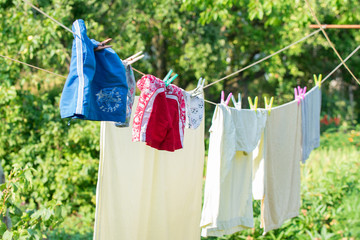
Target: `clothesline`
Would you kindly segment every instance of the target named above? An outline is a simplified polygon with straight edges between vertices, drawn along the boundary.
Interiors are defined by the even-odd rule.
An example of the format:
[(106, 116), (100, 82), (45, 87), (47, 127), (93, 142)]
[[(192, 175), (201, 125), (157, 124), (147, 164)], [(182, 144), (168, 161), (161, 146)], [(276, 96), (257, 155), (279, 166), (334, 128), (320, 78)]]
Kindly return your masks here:
[[(235, 72), (231, 74), (204, 86), (203, 89), (204, 89), (216, 83), (224, 80), (237, 74), (270, 58), (286, 50), (292, 46), (302, 41), (303, 41), (312, 36), (320, 31), (322, 31), (325, 37), (331, 46), (342, 63), (352, 76), (358, 83), (360, 86), (360, 82), (355, 76), (345, 63), (344, 61), (330, 40), (324, 29), (326, 26), (321, 25), (321, 24), (312, 9), (310, 4), (309, 4), (308, 0), (305, 0), (309, 8), (311, 13), (319, 26), (319, 29), (310, 34), (278, 51), (266, 57)], [(26, 0), (22, 0), (36, 10), (53, 21), (58, 24), (65, 29), (70, 32), (77, 36), (75, 33), (61, 23), (50, 16)], [(133, 68), (135, 71), (143, 75), (145, 75), (145, 74), (138, 70)]]
[[(280, 53), (286, 50), (296, 44), (303, 41), (321, 31), (323, 32), (330, 45), (338, 56), (341, 62), (336, 68), (325, 77), (322, 81), (323, 82), (329, 78), (337, 69), (344, 65), (356, 81), (360, 84), (360, 83), (357, 79), (352, 73), (345, 63), (360, 47), (356, 48), (345, 60), (343, 60), (331, 42), (324, 30), (325, 26), (323, 27), (318, 20), (316, 16), (313, 12), (307, 0), (306, 1), (309, 7), (311, 12), (318, 23), (319, 26), (321, 26), (319, 29), (311, 33), (297, 41), (275, 52), (235, 72), (224, 77), (209, 84), (204, 86), (203, 89), (208, 87), (233, 76), (254, 66)], [(76, 35), (75, 33), (65, 26), (41, 10), (30, 3), (26, 0), (22, 0), (27, 4), (62, 27), (66, 30)], [(12, 58), (0, 55), (1, 57), (20, 63), (39, 70), (54, 74), (61, 77), (66, 78), (65, 76), (31, 65)], [(146, 75), (138, 70), (133, 67), (133, 70), (141, 74), (142, 75)], [(203, 99), (208, 103), (216, 105), (216, 103)]]
[[(324, 82), (346, 62), (360, 49), (360, 45), (352, 52), (338, 65), (324, 78), (323, 77), (322, 83)], [(33, 65), (28, 64), (24, 62), (11, 58), (6, 56), (0, 55), (0, 57), (17, 62), (33, 68), (39, 70), (43, 71), (56, 75), (60, 77), (67, 78), (67, 77), (45, 69), (37, 67)], [(217, 104), (211, 101), (204, 99), (205, 102), (215, 105), (217, 105)], [(145, 74), (133, 68), (133, 69), (143, 75), (145, 75)], [(250, 64), (249, 66), (246, 68), (249, 68)]]
[[(320, 28), (324, 35), (326, 39), (336, 54), (343, 64), (346, 69), (348, 70), (351, 75), (357, 82), (360, 86), (360, 82), (355, 76), (345, 63), (344, 61), (338, 52), (333, 44), (330, 40), (327, 34), (323, 28), (321, 27)], [(305, 1), (308, 6), (310, 11), (318, 25), (320, 26), (322, 25), (321, 24), (311, 6), (308, 0), (305, 0)]]
[(321, 29), (319, 29), (317, 30), (295, 42), (279, 50), (274, 53), (267, 56), (245, 67), (235, 72), (224, 77), (209, 84), (203, 87), (204, 89), (212, 85), (224, 80), (233, 76), (256, 65), (278, 54), (286, 50), (294, 45), (303, 41), (321, 31)]
[(38, 70), (45, 71), (45, 72), (53, 74), (63, 78), (67, 78), (67, 77), (45, 69), (31, 65), (27, 63), (11, 58), (6, 56), (0, 55), (0, 57), (10, 60), (23, 64), (30, 67)]

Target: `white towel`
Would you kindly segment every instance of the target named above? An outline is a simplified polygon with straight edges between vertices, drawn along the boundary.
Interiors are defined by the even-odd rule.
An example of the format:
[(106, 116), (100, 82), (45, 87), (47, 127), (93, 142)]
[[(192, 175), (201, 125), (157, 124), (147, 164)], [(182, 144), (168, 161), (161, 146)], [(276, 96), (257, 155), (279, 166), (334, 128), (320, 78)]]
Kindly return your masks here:
[(101, 138), (99, 172), (97, 190), (97, 201), (94, 232), (94, 239), (99, 240), (195, 240), (200, 240), (200, 230), (199, 226), (201, 211), (202, 181), (204, 154), (204, 124), (195, 130), (185, 130), (184, 148), (175, 152), (159, 151), (147, 146), (143, 143), (131, 141), (131, 128), (116, 128), (113, 123), (102, 122), (101, 129)]
[(273, 229), (279, 228), (285, 220), (299, 215), (300, 201), (300, 170), (301, 148), (301, 108), (295, 100), (290, 103), (273, 108), (267, 121), (264, 135), (265, 139), (264, 164), (265, 170), (264, 175), (265, 191), (262, 209), (263, 222), (262, 223), (265, 233)]

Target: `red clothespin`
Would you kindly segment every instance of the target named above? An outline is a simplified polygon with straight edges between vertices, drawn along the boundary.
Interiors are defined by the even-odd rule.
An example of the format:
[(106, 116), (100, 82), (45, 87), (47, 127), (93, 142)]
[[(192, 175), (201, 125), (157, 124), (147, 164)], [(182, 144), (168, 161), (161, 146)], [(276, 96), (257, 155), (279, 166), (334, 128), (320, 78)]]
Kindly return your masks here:
[(97, 51), (99, 51), (107, 48), (111, 48), (113, 46), (111, 45), (106, 45), (112, 41), (112, 38), (109, 38), (103, 41), (98, 44), (98, 47), (94, 48), (95, 53)]
[(228, 106), (228, 104), (232, 95), (232, 93), (229, 94), (225, 102), (224, 97), (224, 91), (221, 91), (221, 104), (225, 104), (225, 106)]

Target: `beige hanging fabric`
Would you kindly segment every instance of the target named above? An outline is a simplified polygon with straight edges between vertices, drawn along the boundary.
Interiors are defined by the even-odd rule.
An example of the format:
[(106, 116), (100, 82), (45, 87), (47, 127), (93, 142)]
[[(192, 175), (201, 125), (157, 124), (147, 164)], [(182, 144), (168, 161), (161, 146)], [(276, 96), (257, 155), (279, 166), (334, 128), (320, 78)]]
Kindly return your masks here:
[[(131, 128), (117, 128), (112, 122), (101, 122), (101, 129), (100, 158), (97, 191), (97, 202), (95, 218), (94, 239), (99, 240), (185, 240), (200, 240), (200, 229), (199, 225), (201, 213), (202, 189), (202, 178), (204, 158), (204, 121), (197, 130), (185, 129), (184, 148), (175, 152), (159, 151), (148, 146), (143, 143), (131, 141)], [(138, 97), (135, 102), (137, 106)]]
[(264, 136), (264, 198), (262, 205), (262, 226), (265, 232), (281, 227), (285, 220), (299, 215), (300, 205), (300, 172), (301, 150), (301, 106), (295, 101), (273, 108), (270, 115), (267, 120)]

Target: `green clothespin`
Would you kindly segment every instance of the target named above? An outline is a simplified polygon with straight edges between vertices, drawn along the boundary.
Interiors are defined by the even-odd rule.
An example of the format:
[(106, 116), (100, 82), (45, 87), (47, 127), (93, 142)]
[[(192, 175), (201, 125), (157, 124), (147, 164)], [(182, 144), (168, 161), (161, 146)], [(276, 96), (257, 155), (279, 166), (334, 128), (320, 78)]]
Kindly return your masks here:
[(319, 85), (319, 88), (321, 88), (322, 74), (318, 75), (320, 76), (318, 78), (315, 74), (313, 75), (315, 82), (315, 83), (318, 87)]
[(173, 77), (166, 82), (165, 83), (166, 86), (170, 85), (173, 80), (179, 75), (177, 74), (176, 73)]
[(249, 104), (251, 109), (257, 111), (258, 97), (256, 96), (254, 100), (254, 105), (250, 97), (248, 97)]
[(270, 103), (268, 104), (267, 98), (265, 95), (264, 99), (265, 103), (265, 109), (269, 110), (268, 111), (269, 116), (271, 111), (271, 110), (274, 98), (275, 97), (271, 97), (270, 99)]
[(165, 82), (165, 84), (171, 75), (173, 71), (171, 68), (170, 70), (167, 74), (163, 80)]

